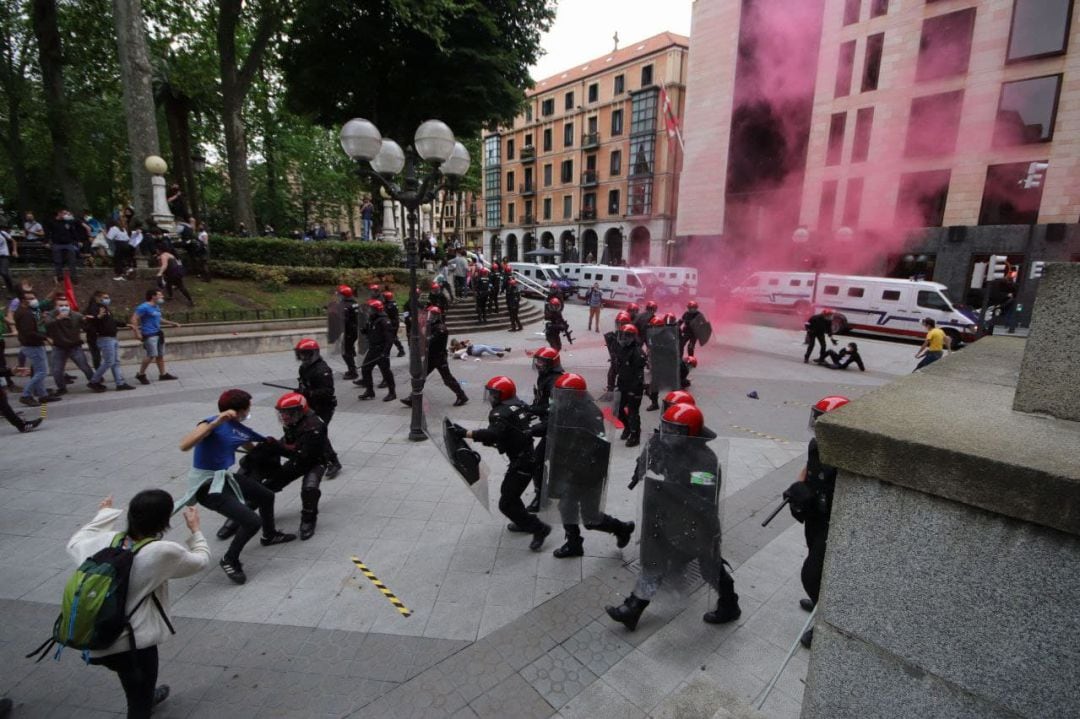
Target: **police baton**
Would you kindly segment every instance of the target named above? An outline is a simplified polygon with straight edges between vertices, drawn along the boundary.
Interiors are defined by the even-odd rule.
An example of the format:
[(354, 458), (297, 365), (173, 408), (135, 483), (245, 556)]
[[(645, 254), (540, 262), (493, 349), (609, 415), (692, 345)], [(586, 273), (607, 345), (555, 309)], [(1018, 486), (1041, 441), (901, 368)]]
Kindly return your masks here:
[(297, 392), (298, 390), (297, 388), (266, 382), (260, 383), (266, 386), (286, 390), (292, 392)]
[(790, 498), (786, 496), (786, 492), (784, 498), (780, 505), (763, 521), (761, 526), (764, 527), (768, 525), (790, 502)]

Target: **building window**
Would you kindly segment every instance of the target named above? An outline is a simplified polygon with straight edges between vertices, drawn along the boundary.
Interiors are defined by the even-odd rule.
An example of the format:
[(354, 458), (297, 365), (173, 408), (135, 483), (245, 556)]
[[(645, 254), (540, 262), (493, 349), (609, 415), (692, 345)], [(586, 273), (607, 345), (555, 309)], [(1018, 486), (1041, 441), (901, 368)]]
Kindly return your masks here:
[(964, 74), (968, 68), (970, 58), (976, 11), (974, 7), (926, 19), (923, 23), (916, 73), (916, 81), (923, 82)]
[(621, 94), (625, 91), (625, 79), (623, 75), (616, 75), (613, 80), (613, 93), (616, 97)]
[(552, 202), (551, 198), (545, 198), (543, 201), (543, 220), (550, 220), (552, 216)]
[(840, 47), (834, 91), (834, 98), (849, 96), (851, 89), (853, 66), (856, 48), (856, 42), (854, 40), (842, 43)]
[(608, 194), (608, 215), (615, 216), (620, 214), (621, 207), (620, 198), (620, 191), (617, 189), (611, 189)]
[(912, 99), (904, 153), (906, 157), (916, 157), (951, 154), (955, 148), (963, 99), (963, 90), (959, 90)]
[(598, 102), (599, 96), (599, 83), (593, 83), (588, 86), (588, 103), (594, 103)]
[(506, 190), (509, 192), (514, 192), (514, 185), (515, 175), (513, 171), (506, 172)]
[(853, 24), (858, 22), (861, 8), (861, 0), (845, 0), (843, 18), (843, 25), (845, 26)]
[(1065, 53), (1068, 45), (1068, 39), (1071, 26), (1072, 0), (1015, 0), (1014, 5), (1006, 61), (1013, 62), (1046, 57)]
[(864, 68), (861, 89), (862, 93), (876, 90), (878, 86), (882, 54), (884, 42), (884, 33), (879, 33), (868, 37), (866, 43)]
[(564, 138), (563, 142), (564, 146), (568, 148), (574, 146), (574, 124), (571, 122), (567, 122), (563, 124)]
[(524, 147), (529, 148), (533, 147), (533, 133), (526, 133), (524, 139)]
[(910, 173), (901, 176), (895, 218), (896, 224), (909, 227), (933, 227), (942, 225), (951, 174), (950, 169), (933, 171)]
[(568, 219), (572, 217), (572, 210), (573, 204), (572, 199), (572, 195), (565, 195), (563, 198), (563, 219)]
[(861, 206), (864, 184), (864, 178), (852, 178), (847, 181), (845, 201), (841, 225), (849, 227), (855, 227), (859, 224)]
[(836, 113), (831, 116), (826, 159), (826, 166), (838, 165), (841, 160), (846, 122), (846, 113)]
[(525, 120), (528, 124), (528, 122), (532, 122), (533, 118), (533, 111), (531, 105), (527, 105), (525, 109)]
[(549, 98), (542, 101), (541, 110), (541, 114), (546, 117), (554, 114), (554, 98)]
[(564, 110), (574, 110), (574, 92), (566, 92), (564, 99)]
[(1062, 79), (1061, 74), (1003, 83), (997, 113), (993, 145), (997, 147), (1012, 146), (1033, 143), (1046, 142), (1052, 140)]
[(644, 88), (651, 86), (653, 83), (653, 65), (649, 64), (641, 68), (641, 87)]
[(484, 164), (486, 168), (500, 164), (500, 157), (501, 141), (499, 135), (493, 135), (485, 138), (484, 143)]
[(871, 0), (871, 4), (870, 17), (873, 18), (883, 16), (888, 13), (889, 0)]
[(611, 121), (611, 132), (612, 136), (617, 136), (623, 133), (623, 109), (612, 110)]
[(650, 135), (631, 139), (630, 152), (631, 162), (630, 173), (631, 177), (648, 175), (652, 175), (655, 149), (655, 137)]
[(561, 169), (560, 173), (561, 181), (564, 184), (569, 183), (573, 181), (573, 160), (564, 160), (561, 164)]
[(651, 215), (651, 210), (653, 181), (652, 177), (646, 176), (647, 177), (636, 178), (631, 180), (628, 187), (628, 203), (627, 214), (633, 216), (646, 216)]
[(515, 203), (511, 202), (507, 206), (507, 218), (508, 222), (513, 223), (516, 221), (515, 210)]
[(835, 179), (823, 183), (822, 188), (822, 192), (819, 205), (818, 229), (823, 230), (830, 229), (832, 226), (836, 203), (838, 187), (838, 183)]
[(508, 160), (515, 160), (515, 143), (513, 138), (507, 140), (506, 149), (506, 156)]
[(851, 162), (864, 162), (868, 158), (874, 114), (874, 107), (867, 107), (858, 109), (856, 116), (851, 158)]
[(543, 179), (545, 187), (549, 187), (552, 185), (553, 167), (551, 163), (543, 165)]
[(609, 174), (614, 177), (621, 175), (621, 151), (612, 151), (610, 158), (610, 170)]
[(979, 219), (979, 225), (1037, 224), (1042, 195), (1046, 165), (1046, 161), (1013, 163), (988, 166)]
[(501, 225), (501, 201), (497, 198), (485, 199), (485, 219), (487, 227), (497, 227)]
[(551, 152), (553, 148), (552, 130), (551, 128), (547, 128), (543, 130), (543, 152)]
[(630, 130), (632, 135), (648, 132), (654, 134), (656, 127), (656, 122), (658, 90), (639, 93), (634, 96), (632, 104), (631, 126)]

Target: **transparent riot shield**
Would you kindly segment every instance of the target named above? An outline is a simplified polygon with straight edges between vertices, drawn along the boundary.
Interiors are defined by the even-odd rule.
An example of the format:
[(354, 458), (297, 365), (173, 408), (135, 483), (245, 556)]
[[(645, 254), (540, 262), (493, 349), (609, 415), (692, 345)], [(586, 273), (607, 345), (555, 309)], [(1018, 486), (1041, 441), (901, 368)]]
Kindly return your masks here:
[(662, 394), (680, 388), (680, 368), (681, 356), (677, 326), (663, 326), (661, 327), (650, 327), (647, 331), (647, 338), (649, 350), (649, 367), (650, 377), (649, 381), (651, 389)]
[(457, 437), (451, 432), (452, 422), (444, 416), (437, 432), (432, 432), (427, 425), (425, 414), (424, 433), (485, 510), (490, 512), (489, 505), (488, 468), (479, 454), (469, 445), (468, 441)]
[(335, 300), (327, 305), (327, 344), (332, 355), (336, 356), (340, 356), (343, 348), (344, 328), (344, 303), (339, 300)]
[(703, 346), (707, 344), (712, 334), (712, 328), (706, 317), (699, 312), (690, 322), (690, 328), (699, 343)]
[(634, 593), (644, 599), (651, 599), (661, 593), (684, 601), (703, 584), (708, 584), (712, 597), (723, 574), (721, 551), (721, 481), (727, 450), (726, 441), (658, 432), (649, 438), (637, 461), (634, 478), (641, 493), (639, 574)]
[(605, 434), (604, 415), (599, 405), (584, 391), (555, 388), (553, 392), (547, 424), (544, 476), (541, 491), (541, 515), (547, 522), (563, 524), (599, 524), (604, 510), (611, 444)]
[[(428, 365), (428, 346), (434, 329), (431, 323), (433, 317), (440, 317), (431, 313), (428, 308), (419, 308), (419, 350), (423, 374), (426, 377), (430, 369)], [(406, 340), (410, 347), (411, 353), (411, 337), (406, 337)], [(445, 332), (445, 325), (442, 331)]]
[(357, 330), (358, 340), (358, 356), (362, 358), (367, 352), (369, 348), (369, 342), (367, 330), (369, 325), (372, 313), (369, 306), (365, 303), (358, 304), (358, 326)]

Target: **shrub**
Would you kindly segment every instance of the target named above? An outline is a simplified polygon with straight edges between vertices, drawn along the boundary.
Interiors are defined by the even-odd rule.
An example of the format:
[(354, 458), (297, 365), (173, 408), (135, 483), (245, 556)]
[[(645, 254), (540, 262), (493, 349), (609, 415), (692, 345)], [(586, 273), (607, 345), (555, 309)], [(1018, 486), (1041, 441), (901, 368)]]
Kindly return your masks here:
[(401, 248), (398, 244), (383, 242), (350, 242), (332, 241), (304, 242), (296, 240), (279, 238), (240, 238), (216, 235), (211, 241), (211, 256), (216, 260), (243, 262), (286, 267), (357, 268), (392, 267), (401, 262)]
[[(355, 269), (348, 269), (328, 267), (278, 267), (259, 264), (212, 259), (210, 263), (211, 272), (216, 276), (228, 279), (253, 280), (268, 289), (267, 281), (280, 281), (282, 289), (286, 283), (291, 284), (325, 285), (330, 286), (345, 284), (356, 287), (373, 283), (386, 284), (407, 285), (409, 280), (409, 271), (398, 267), (378, 267)], [(420, 273), (421, 287), (430, 282), (430, 277), (425, 273)], [(274, 279), (268, 280), (271, 275)]]
[(268, 292), (275, 293), (280, 292), (284, 290), (289, 281), (288, 276), (283, 268), (271, 266), (255, 266), (252, 279), (256, 281), (260, 288)]

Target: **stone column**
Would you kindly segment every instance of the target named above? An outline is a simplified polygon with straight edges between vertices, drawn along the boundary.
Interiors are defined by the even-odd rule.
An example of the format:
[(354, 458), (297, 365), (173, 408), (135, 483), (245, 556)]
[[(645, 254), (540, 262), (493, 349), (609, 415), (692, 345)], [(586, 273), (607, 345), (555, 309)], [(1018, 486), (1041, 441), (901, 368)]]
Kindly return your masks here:
[[(1080, 712), (1080, 647), (1080, 425), (1078, 416), (1080, 336), (1074, 321), (1080, 314), (1080, 266), (1047, 265), (1028, 345), (1011, 337), (988, 337), (918, 373), (869, 394), (819, 421), (816, 431), (824, 461), (840, 468), (829, 536), (824, 579), (802, 712), (803, 719), (882, 717), (1066, 717)], [(1039, 415), (1017, 411), (1014, 407), (1040, 410)]]
[(379, 241), (396, 242), (403, 245), (403, 233), (399, 232), (397, 204), (391, 198), (383, 198), (383, 214), (381, 231), (378, 237)]

